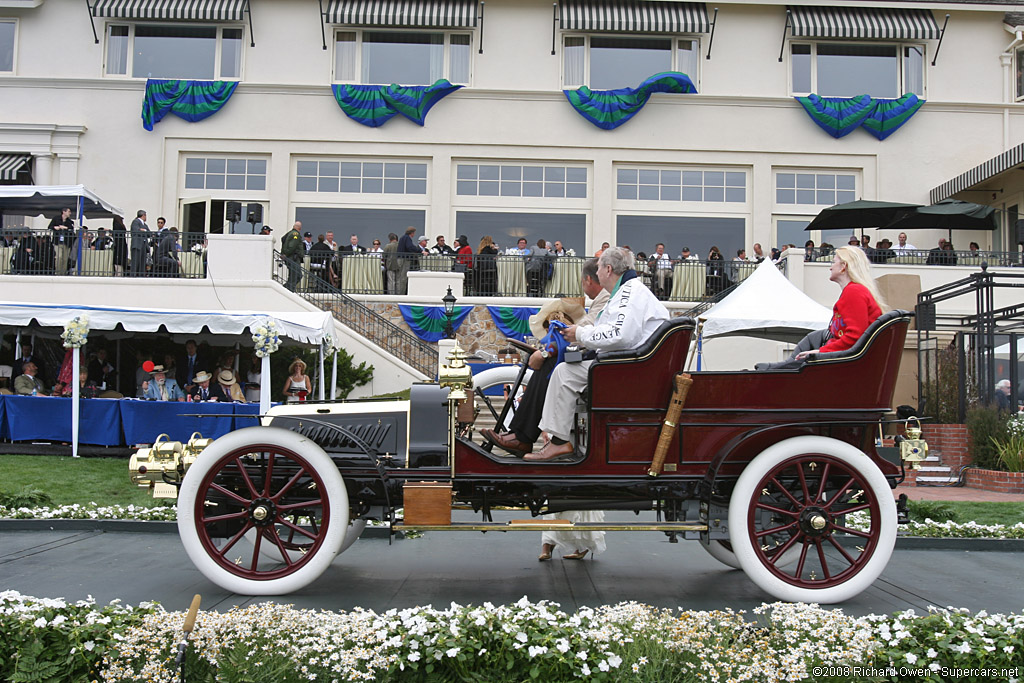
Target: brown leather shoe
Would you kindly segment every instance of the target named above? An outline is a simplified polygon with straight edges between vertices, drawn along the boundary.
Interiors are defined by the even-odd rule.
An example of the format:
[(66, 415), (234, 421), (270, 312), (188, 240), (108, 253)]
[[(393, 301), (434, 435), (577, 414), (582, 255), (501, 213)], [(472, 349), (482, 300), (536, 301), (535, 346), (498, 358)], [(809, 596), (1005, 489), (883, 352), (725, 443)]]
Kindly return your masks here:
[(481, 434), (490, 442), (495, 445), (514, 454), (527, 454), (532, 452), (533, 448), (533, 444), (519, 441), (513, 433), (498, 433), (493, 430), (486, 429), (481, 431)]
[(556, 445), (549, 441), (541, 450), (536, 453), (532, 453), (525, 455), (523, 459), (527, 461), (545, 461), (554, 459), (564, 455), (573, 453), (574, 449), (571, 442), (567, 442), (561, 445)]

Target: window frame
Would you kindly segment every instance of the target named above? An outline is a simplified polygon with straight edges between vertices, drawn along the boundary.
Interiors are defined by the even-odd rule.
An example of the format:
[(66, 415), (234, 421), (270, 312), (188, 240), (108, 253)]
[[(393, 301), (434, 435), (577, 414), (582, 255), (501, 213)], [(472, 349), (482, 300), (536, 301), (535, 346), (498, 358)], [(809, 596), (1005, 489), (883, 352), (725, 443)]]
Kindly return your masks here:
[[(740, 214), (749, 217), (752, 211), (752, 188), (753, 168), (748, 165), (694, 164), (660, 164), (616, 162), (612, 169), (613, 202), (615, 207), (626, 213), (650, 213), (655, 214), (681, 212), (712, 216), (733, 216)], [(743, 173), (745, 178), (744, 187), (744, 202), (727, 201), (724, 197), (726, 188), (735, 186), (723, 185), (723, 201), (699, 201), (682, 199), (682, 191), (679, 200), (645, 199), (620, 198), (618, 195), (619, 187), (618, 175), (620, 170), (652, 171), (700, 172)], [(709, 186), (703, 184), (702, 176), (702, 189)], [(681, 180), (680, 188), (684, 187)]]
[[(416, 34), (443, 34), (443, 77), (456, 85), (471, 87), (474, 73), (473, 49), (476, 38), (476, 31), (471, 28), (458, 29), (419, 27), (379, 27), (334, 25), (331, 67), (331, 84), (367, 85), (391, 85), (391, 83), (363, 83), (361, 77), (363, 62), (363, 42), (364, 34), (378, 32)], [(464, 35), (469, 37), (469, 68), (465, 84), (451, 79), (451, 39), (453, 35)], [(354, 75), (353, 79), (339, 79), (338, 74), (338, 36), (343, 33), (354, 33), (356, 38), (355, 43), (355, 62), (353, 66)], [(400, 85), (416, 85), (402, 82)]]
[[(823, 44), (834, 45), (845, 45), (894, 46), (897, 52), (896, 57), (898, 73), (897, 93), (894, 98), (900, 97), (907, 92), (907, 77), (904, 64), (905, 60), (904, 51), (907, 47), (919, 48), (922, 56), (921, 93), (917, 93), (918, 97), (926, 99), (928, 90), (927, 45), (925, 41), (913, 40), (862, 40), (834, 38), (824, 39), (813, 39), (798, 38), (789, 40), (787, 54), (789, 65), (787, 77), (790, 96), (806, 96), (812, 93), (819, 94), (817, 66), (818, 46)], [(810, 59), (810, 70), (811, 90), (807, 92), (796, 90), (794, 83), (793, 47), (798, 45), (809, 46), (811, 50)], [(827, 95), (831, 97), (854, 97), (863, 93), (858, 92), (841, 95)], [(886, 97), (883, 99), (895, 99)], [(877, 97), (870, 93), (872, 97)]]
[[(487, 210), (515, 212), (589, 212), (593, 210), (595, 164), (586, 160), (568, 159), (564, 160), (511, 158), (491, 159), (472, 157), (452, 157), (450, 167), (450, 204), (453, 212), (457, 209), (472, 210)], [(554, 168), (583, 168), (587, 173), (585, 197), (539, 197), (507, 195), (499, 195), (458, 194), (459, 165), (486, 166), (508, 166)]]
[(18, 70), (18, 47), (19, 41), (20, 23), (18, 17), (12, 17), (0, 16), (0, 23), (10, 23), (14, 25), (14, 30), (12, 40), (12, 61), (10, 71), (0, 71), (0, 74), (7, 75), (16, 75)]
[[(701, 92), (701, 57), (702, 51), (701, 38), (702, 34), (696, 33), (612, 33), (569, 31), (562, 31), (561, 36), (561, 48), (559, 82), (562, 89), (574, 89), (585, 85), (590, 87), (591, 75), (591, 41), (593, 37), (602, 38), (612, 37), (619, 38), (637, 38), (668, 39), (672, 42), (670, 71), (680, 71), (678, 60), (679, 48), (678, 43), (682, 40), (689, 40), (695, 43), (697, 74), (687, 74), (697, 91)], [(566, 82), (566, 41), (571, 38), (584, 38), (584, 73), (583, 82), (574, 84)], [(620, 87), (636, 87), (639, 83), (632, 84)]]
[[(805, 215), (815, 216), (823, 209), (835, 204), (826, 204), (782, 203), (778, 201), (778, 175), (783, 174), (792, 174), (796, 175), (809, 174), (815, 176), (815, 195), (820, 188), (817, 187), (817, 176), (822, 175), (845, 176), (854, 176), (854, 200), (858, 199), (863, 197), (863, 169), (857, 168), (838, 168), (824, 167), (818, 168), (773, 166), (771, 172), (772, 214), (795, 216)], [(836, 187), (832, 191), (839, 191)]]
[[(182, 24), (196, 27), (215, 28), (217, 32), (215, 52), (213, 81), (242, 82), (244, 77), (246, 51), (245, 38), (246, 27), (244, 23), (236, 22), (133, 21), (111, 20), (106, 22), (103, 27), (104, 43), (101, 69), (103, 77), (129, 80), (144, 81), (147, 77), (136, 77), (132, 75), (134, 63), (136, 29), (138, 25), (168, 27), (176, 27)], [(108, 69), (111, 36), (110, 29), (115, 26), (128, 28), (128, 47), (124, 74), (110, 73)], [(240, 30), (241, 53), (239, 59), (237, 77), (222, 77), (224, 30)], [(183, 76), (159, 78), (189, 78)]]
[[(393, 208), (429, 208), (432, 189), (432, 158), (409, 156), (399, 156), (391, 157), (367, 155), (319, 154), (292, 154), (290, 159), (289, 180), (289, 195), (295, 203), (305, 206), (349, 206), (366, 208), (378, 205)], [(300, 162), (361, 163), (382, 163), (422, 164), (426, 166), (425, 193), (390, 193), (342, 192), (340, 186), (338, 192), (298, 190), (298, 170)], [(410, 180), (407, 169), (403, 181)], [(339, 166), (339, 179), (343, 177)], [(360, 181), (367, 176), (360, 175)], [(318, 172), (317, 179), (321, 177)]]
[[(224, 198), (228, 200), (252, 201), (256, 198), (265, 198), (269, 201), (271, 178), (271, 156), (267, 154), (249, 154), (192, 151), (181, 153), (179, 158), (180, 170), (180, 190), (179, 194), (181, 198), (189, 198), (193, 196), (216, 194), (218, 198)], [(212, 174), (205, 170), (202, 174), (204, 181), (204, 188), (188, 188), (188, 176), (197, 174), (187, 172), (188, 161), (194, 159), (203, 159), (204, 163), (211, 159), (228, 161), (246, 161), (246, 172), (243, 176), (247, 185), (250, 175), (258, 178), (258, 174), (248, 174), (248, 165), (249, 161), (261, 161), (265, 162), (264, 189), (228, 189), (226, 179), (227, 175), (239, 175), (235, 173), (229, 174), (225, 166), (225, 188), (206, 188), (206, 177)]]
[(1014, 102), (1020, 102), (1024, 101), (1024, 70), (1024, 45), (1019, 45), (1014, 50), (1014, 63), (1012, 73), (1016, 75), (1013, 86), (1014, 96)]

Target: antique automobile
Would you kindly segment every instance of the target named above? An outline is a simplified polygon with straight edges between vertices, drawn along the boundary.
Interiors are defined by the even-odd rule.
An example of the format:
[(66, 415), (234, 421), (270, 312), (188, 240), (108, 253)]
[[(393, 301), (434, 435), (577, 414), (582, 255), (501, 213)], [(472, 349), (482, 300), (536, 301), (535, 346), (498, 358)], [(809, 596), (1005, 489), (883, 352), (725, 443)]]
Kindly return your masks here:
[[(890, 410), (910, 313), (896, 310), (882, 315), (848, 351), (818, 354), (799, 368), (764, 371), (708, 371), (682, 375), (696, 324), (690, 318), (672, 318), (639, 350), (601, 354), (591, 368), (589, 388), (577, 403), (574, 454), (548, 462), (531, 462), (484, 447), (473, 422), (486, 414), (503, 421), (485, 390), (516, 378), (499, 368), (472, 377), (457, 346), (441, 369), (439, 382), (413, 384), (409, 399), (292, 404), (272, 408), (259, 426), (237, 430), (208, 444), (163, 444), (132, 459), (132, 480), (178, 499), (178, 528), (188, 556), (206, 577), (227, 590), (250, 595), (283, 595), (312, 583), (358, 537), (369, 519), (390, 522), (391, 531), (516, 531), (567, 527), (543, 520), (543, 514), (568, 510), (652, 511), (635, 521), (581, 524), (579, 528), (659, 532), (699, 542), (717, 560), (744, 571), (763, 591), (782, 600), (837, 603), (860, 593), (882, 573), (894, 548), (898, 512), (892, 490), (905, 475), (901, 458), (881, 454), (875, 443)], [(492, 521), (492, 511), (499, 506), (523, 510), (521, 521)], [(478, 521), (451, 521), (451, 508), (476, 511)], [(676, 390), (684, 376), (692, 380), (687, 395)]]

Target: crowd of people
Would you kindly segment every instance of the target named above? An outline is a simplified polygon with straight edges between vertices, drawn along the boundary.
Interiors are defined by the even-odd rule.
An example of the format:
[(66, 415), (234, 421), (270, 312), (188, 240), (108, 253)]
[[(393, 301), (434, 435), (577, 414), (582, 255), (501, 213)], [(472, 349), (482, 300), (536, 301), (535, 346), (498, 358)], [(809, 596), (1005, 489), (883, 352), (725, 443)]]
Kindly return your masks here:
[[(952, 241), (943, 238), (939, 239), (936, 247), (929, 249), (920, 249), (909, 242), (905, 231), (898, 235), (898, 241), (895, 245), (887, 238), (878, 239), (872, 248), (870, 238), (866, 235), (858, 237), (852, 234), (848, 240), (848, 246), (855, 246), (860, 248), (871, 263), (880, 264), (891, 262), (898, 258), (907, 256), (923, 258), (926, 265), (958, 265), (959, 258)], [(807, 240), (804, 247), (806, 261), (827, 260), (836, 249), (831, 244), (823, 243), (816, 247), (813, 240)], [(969, 255), (979, 254), (980, 245), (972, 240), (969, 244)]]
[(205, 235), (190, 235), (189, 243), (182, 246), (177, 226), (167, 226), (165, 217), (157, 218), (155, 229), (149, 227), (146, 210), (140, 210), (128, 229), (120, 217), (114, 216), (110, 231), (103, 227), (93, 230), (86, 227), (76, 228), (69, 208), (64, 208), (61, 213), (53, 217), (45, 230), (35, 231), (28, 228), (9, 228), (0, 232), (0, 246), (13, 248), (9, 264), (12, 274), (38, 274), (61, 275), (77, 271), (81, 252), (112, 251), (113, 275), (137, 277), (180, 277), (183, 271), (180, 254), (184, 249), (205, 256), (206, 248)]
[[(105, 348), (97, 347), (83, 353), (79, 382), (79, 395), (84, 398), (121, 398), (126, 395), (116, 390), (134, 386), (132, 397), (146, 400), (213, 402), (260, 402), (262, 360), (252, 353), (247, 365), (238, 363), (238, 351), (226, 350), (215, 359), (209, 346), (189, 339), (179, 353), (165, 353), (158, 357), (142, 352), (137, 354), (137, 365), (130, 384), (126, 376), (122, 381)], [(55, 376), (44, 374), (44, 363), (29, 344), (24, 344), (14, 364), (12, 393), (19, 395), (48, 396), (71, 396), (73, 392), (72, 377), (72, 350), (68, 350)], [(305, 400), (313, 391), (303, 360), (295, 359), (289, 367), (289, 376), (276, 396), (272, 393), (272, 399), (290, 402)]]

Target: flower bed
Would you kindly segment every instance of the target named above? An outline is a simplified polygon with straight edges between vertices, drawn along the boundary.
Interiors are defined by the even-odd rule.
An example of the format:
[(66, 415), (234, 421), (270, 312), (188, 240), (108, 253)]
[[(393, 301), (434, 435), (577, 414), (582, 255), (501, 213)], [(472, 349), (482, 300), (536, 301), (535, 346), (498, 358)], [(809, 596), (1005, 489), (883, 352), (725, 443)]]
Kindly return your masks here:
[[(294, 681), (569, 681), (573, 680), (656, 681), (920, 681), (969, 677), (961, 671), (974, 668), (973, 680), (1018, 680), (1020, 653), (1024, 645), (1024, 614), (1003, 616), (949, 609), (918, 616), (911, 612), (855, 618), (810, 604), (768, 603), (750, 613), (727, 611), (667, 611), (635, 603), (584, 609), (569, 615), (550, 602), (531, 603), (525, 598), (513, 605), (422, 607), (378, 613), (357, 609), (349, 613), (303, 610), (267, 602), (225, 612), (201, 612), (191, 639), (185, 679), (279, 683)], [(174, 660), (185, 614), (150, 605), (133, 608), (37, 599), (6, 591), (0, 594), (0, 679), (47, 680), (59, 671), (61, 680), (139, 681), (170, 682), (179, 680)]]

